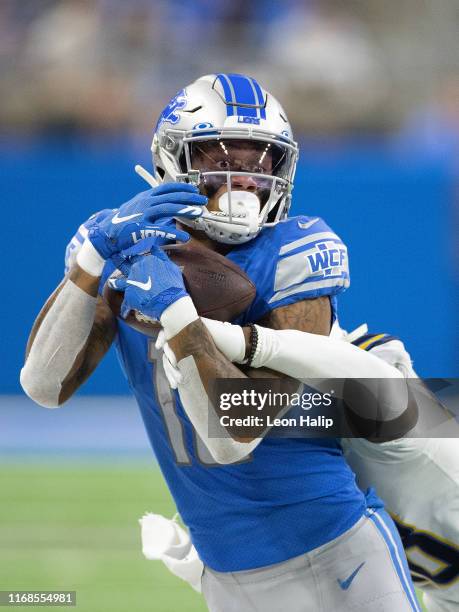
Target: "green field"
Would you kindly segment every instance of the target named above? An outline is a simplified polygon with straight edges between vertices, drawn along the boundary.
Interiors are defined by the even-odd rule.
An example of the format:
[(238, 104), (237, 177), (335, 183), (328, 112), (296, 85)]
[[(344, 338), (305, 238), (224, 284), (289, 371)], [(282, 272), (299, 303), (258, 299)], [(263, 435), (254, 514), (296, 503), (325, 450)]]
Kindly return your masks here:
[[(141, 552), (138, 519), (145, 511), (153, 511), (172, 517), (175, 511), (173, 503), (158, 471), (150, 466), (116, 463), (112, 466), (64, 464), (61, 468), (42, 465), (9, 465), (0, 467), (0, 590), (77, 590), (77, 609), (81, 612), (202, 612), (206, 610), (203, 599), (185, 583), (174, 577), (158, 562), (146, 561)], [(43, 607), (30, 606), (22, 609), (43, 611)]]
[[(69, 465), (64, 467), (30, 466), (1, 466), (0, 471), (0, 590), (77, 590), (77, 609), (81, 612), (196, 612), (206, 610), (203, 599), (185, 583), (171, 575), (160, 562), (146, 561), (141, 552), (138, 519), (146, 511), (155, 511), (171, 517), (175, 513), (174, 506), (158, 471), (150, 467), (123, 464), (119, 467), (84, 466)], [(44, 611), (44, 607), (32, 606), (23, 609)]]

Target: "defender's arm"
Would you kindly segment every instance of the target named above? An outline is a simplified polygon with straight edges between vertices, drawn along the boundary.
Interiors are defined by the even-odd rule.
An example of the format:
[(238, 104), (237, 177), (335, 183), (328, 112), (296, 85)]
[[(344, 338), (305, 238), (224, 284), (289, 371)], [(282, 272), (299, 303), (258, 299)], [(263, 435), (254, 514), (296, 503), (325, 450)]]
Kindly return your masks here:
[(351, 344), (332, 338), (291, 329), (285, 330), (273, 330), (266, 327), (257, 326), (257, 341), (256, 350), (252, 351), (250, 345), (251, 336), (245, 328), (242, 340), (239, 327), (212, 321), (204, 320), (220, 350), (229, 357), (237, 360), (243, 349), (241, 341), (246, 348), (245, 353), (253, 353), (252, 364), (254, 368), (266, 368), (285, 374), (321, 390), (324, 386), (326, 391), (332, 378), (336, 396), (344, 399), (349, 419), (358, 435), (381, 441), (403, 436), (414, 427), (417, 420), (417, 407), (409, 386), (404, 382), (402, 373), (396, 368)]
[[(199, 372), (207, 391), (211, 382), (217, 378), (229, 378), (266, 377), (260, 369), (250, 368), (243, 371), (228, 359), (217, 347), (211, 335), (201, 320), (197, 320), (185, 328), (173, 338), (169, 340), (169, 345), (173, 351), (178, 361), (188, 356), (192, 355), (199, 359)], [(276, 330), (296, 330), (329, 336), (331, 324), (331, 310), (329, 297), (320, 297), (313, 299), (305, 300), (272, 310), (269, 314), (260, 321), (260, 325)], [(243, 331), (246, 342), (245, 358), (250, 351), (250, 328), (244, 326)], [(271, 371), (274, 376), (287, 376), (282, 373)]]
[[(357, 424), (362, 436), (377, 429), (387, 433), (388, 437), (404, 435), (416, 423), (417, 412), (401, 375), (395, 368), (347, 343), (329, 338), (331, 315), (329, 297), (324, 297), (299, 302), (274, 310), (263, 319), (264, 327), (257, 326), (259, 345), (255, 354), (252, 368), (231, 367), (227, 361), (242, 362), (251, 352), (250, 340), (251, 336), (250, 329), (205, 319), (203, 321), (215, 342), (202, 341), (205, 333), (198, 321), (186, 327), (168, 343), (178, 361), (181, 378), (178, 382), (178, 388), (185, 407), (192, 401), (187, 392), (194, 382), (200, 379), (203, 412), (207, 409), (212, 380), (216, 378), (271, 377), (290, 377), (305, 382), (332, 379), (350, 380), (350, 384), (371, 392), (377, 400), (377, 414), (368, 415), (368, 405), (359, 401), (353, 405), (352, 422)], [(194, 365), (190, 371), (185, 363), (186, 359)], [(199, 394), (195, 394), (194, 408), (199, 401)], [(351, 379), (360, 379), (354, 384)], [(250, 438), (243, 442), (253, 442)]]

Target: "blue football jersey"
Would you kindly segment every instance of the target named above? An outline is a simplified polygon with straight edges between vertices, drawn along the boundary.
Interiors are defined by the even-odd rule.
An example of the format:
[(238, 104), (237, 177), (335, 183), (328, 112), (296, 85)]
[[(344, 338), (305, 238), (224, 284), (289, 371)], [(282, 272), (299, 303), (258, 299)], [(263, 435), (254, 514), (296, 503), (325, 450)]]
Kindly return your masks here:
[[(183, 521), (189, 529), (192, 540), (203, 562), (215, 570), (225, 572), (251, 569), (277, 563), (309, 551), (337, 537), (351, 527), (363, 515), (366, 505), (364, 496), (356, 486), (354, 474), (346, 464), (339, 441), (333, 439), (265, 438), (246, 460), (234, 465), (217, 465), (195, 432), (181, 404), (178, 393), (172, 392), (165, 376), (160, 356), (153, 341), (120, 321), (116, 344), (119, 357), (131, 388), (136, 397), (150, 442)], [(237, 323), (255, 322), (271, 310), (301, 300), (326, 295), (332, 297), (333, 317), (337, 316), (335, 296), (349, 285), (346, 247), (335, 233), (319, 218), (294, 217), (263, 230), (256, 239), (232, 249), (227, 257), (239, 265), (255, 284), (257, 291), (253, 304), (238, 318)], [(107, 264), (102, 282), (108, 277), (113, 269)]]
[(331, 298), (333, 321), (336, 317), (336, 295), (349, 287), (349, 273), (347, 248), (340, 238), (318, 217), (297, 216), (285, 220), (272, 227), (264, 229), (254, 240), (235, 248), (226, 256), (240, 266), (253, 281), (257, 290), (255, 299), (251, 306), (234, 322), (242, 325), (259, 320), (271, 310), (303, 300), (327, 295)]

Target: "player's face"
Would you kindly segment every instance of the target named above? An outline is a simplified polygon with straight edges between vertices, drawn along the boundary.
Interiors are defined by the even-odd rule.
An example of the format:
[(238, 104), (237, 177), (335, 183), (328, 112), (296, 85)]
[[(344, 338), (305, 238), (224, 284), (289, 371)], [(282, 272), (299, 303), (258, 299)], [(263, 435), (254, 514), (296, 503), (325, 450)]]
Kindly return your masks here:
[[(271, 175), (273, 170), (273, 154), (270, 146), (262, 142), (227, 139), (223, 141), (206, 141), (194, 144), (192, 148), (192, 167), (203, 174), (200, 189), (209, 198), (207, 208), (211, 211), (219, 211), (218, 200), (228, 189), (227, 174), (205, 176), (205, 172), (226, 172), (231, 171), (231, 189), (239, 191), (243, 190), (255, 193), (259, 198), (261, 203), (267, 200), (271, 186), (271, 180), (258, 175)], [(237, 175), (237, 170), (251, 175), (245, 174)]]

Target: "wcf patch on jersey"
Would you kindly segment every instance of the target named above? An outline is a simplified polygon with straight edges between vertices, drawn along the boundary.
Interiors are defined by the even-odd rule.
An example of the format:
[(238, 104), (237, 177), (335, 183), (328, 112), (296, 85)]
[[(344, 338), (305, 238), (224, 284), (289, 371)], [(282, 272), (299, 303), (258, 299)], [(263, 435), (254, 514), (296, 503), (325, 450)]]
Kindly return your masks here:
[(322, 271), (326, 277), (339, 273), (339, 269), (344, 267), (347, 256), (347, 250), (345, 246), (332, 242), (325, 241), (317, 243), (306, 256), (311, 270), (311, 274), (317, 274)]
[(315, 244), (306, 249), (283, 258), (278, 262), (274, 286), (275, 291), (284, 290), (300, 283), (305, 283), (315, 290), (330, 287), (330, 283), (335, 279), (338, 287), (347, 286), (349, 278), (347, 255), (346, 247), (337, 236), (329, 239), (318, 240)]

